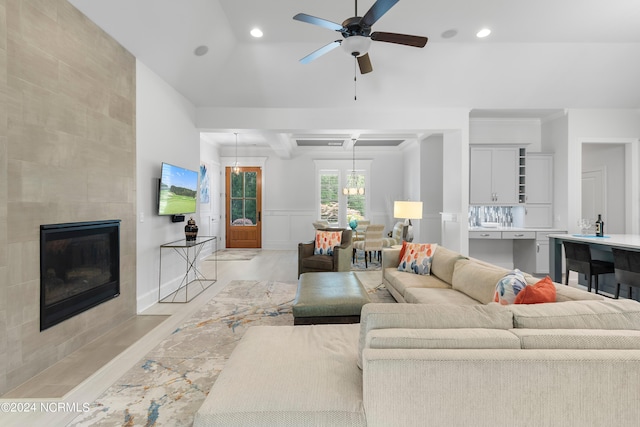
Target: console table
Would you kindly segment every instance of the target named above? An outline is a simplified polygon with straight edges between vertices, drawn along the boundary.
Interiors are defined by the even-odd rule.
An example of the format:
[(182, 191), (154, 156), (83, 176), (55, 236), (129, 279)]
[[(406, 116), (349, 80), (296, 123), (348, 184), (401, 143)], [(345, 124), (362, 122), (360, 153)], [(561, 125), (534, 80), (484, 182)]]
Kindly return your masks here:
[[(213, 236), (201, 236), (192, 241), (188, 241), (183, 239), (160, 245), (159, 284), (159, 302), (167, 303), (187, 303), (197, 296), (217, 281), (217, 256), (215, 255), (217, 251), (217, 237)], [(179, 256), (186, 261), (184, 276), (176, 289), (163, 296), (162, 269), (163, 250), (174, 250)], [(198, 267), (198, 260), (202, 251), (206, 244), (211, 242), (214, 246), (214, 258), (212, 262), (213, 268), (213, 277), (207, 278)]]
[[(640, 251), (640, 235), (620, 234), (605, 235), (605, 237), (598, 237), (594, 235), (570, 234), (549, 234), (549, 246), (550, 244), (549, 258), (550, 276), (553, 281), (562, 283), (563, 267), (563, 241), (571, 241), (585, 243), (590, 246), (593, 259), (600, 259), (613, 262), (613, 256), (611, 248), (619, 248), (634, 251)], [(613, 294), (616, 285), (616, 281), (613, 274), (602, 275), (599, 281), (599, 290)], [(579, 276), (579, 283), (584, 284), (585, 280)], [(638, 296), (634, 295), (634, 299), (638, 300)]]

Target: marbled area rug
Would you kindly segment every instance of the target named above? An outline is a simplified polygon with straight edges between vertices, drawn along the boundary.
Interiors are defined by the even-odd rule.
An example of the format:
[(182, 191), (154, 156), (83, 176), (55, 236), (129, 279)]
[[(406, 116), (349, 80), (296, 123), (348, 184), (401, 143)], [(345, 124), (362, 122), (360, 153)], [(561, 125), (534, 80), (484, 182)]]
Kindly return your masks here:
[(223, 249), (207, 257), (204, 261), (215, 261), (213, 260), (222, 261), (250, 260), (251, 260), (259, 253), (259, 249)]
[[(295, 296), (297, 283), (261, 281), (232, 281), (189, 320), (163, 341), (92, 403), (89, 411), (75, 418), (68, 426), (191, 426), (195, 413), (201, 405), (230, 354), (248, 327), (255, 325), (293, 325), (291, 306)], [(372, 302), (396, 302), (381, 284), (381, 272), (358, 272), (358, 276), (370, 295)]]

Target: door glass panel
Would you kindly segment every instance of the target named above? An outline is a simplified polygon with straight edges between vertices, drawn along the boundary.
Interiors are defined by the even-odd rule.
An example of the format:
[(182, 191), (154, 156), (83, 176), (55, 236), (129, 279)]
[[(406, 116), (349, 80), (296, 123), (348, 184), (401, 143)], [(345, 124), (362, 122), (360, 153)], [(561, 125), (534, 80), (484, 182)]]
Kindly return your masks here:
[(244, 211), (244, 199), (231, 199), (231, 225), (243, 225)]
[(256, 199), (245, 199), (245, 225), (255, 225), (257, 222), (257, 212)]
[(237, 175), (232, 173), (231, 206), (232, 213), (231, 216), (231, 224), (234, 226), (252, 226), (257, 224), (257, 172), (241, 172)]
[(237, 174), (233, 173), (231, 175), (231, 198), (238, 198), (243, 197), (244, 193), (244, 173)]
[(244, 196), (247, 198), (255, 198), (257, 194), (257, 172), (245, 172), (245, 189)]

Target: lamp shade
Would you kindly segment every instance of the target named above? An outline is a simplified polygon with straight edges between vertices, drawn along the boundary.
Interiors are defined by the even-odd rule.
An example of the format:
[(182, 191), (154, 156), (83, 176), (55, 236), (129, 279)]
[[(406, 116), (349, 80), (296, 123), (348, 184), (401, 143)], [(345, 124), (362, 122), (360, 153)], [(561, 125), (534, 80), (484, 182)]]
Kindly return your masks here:
[(419, 201), (394, 201), (394, 218), (409, 219), (421, 219), (423, 210), (423, 202)]

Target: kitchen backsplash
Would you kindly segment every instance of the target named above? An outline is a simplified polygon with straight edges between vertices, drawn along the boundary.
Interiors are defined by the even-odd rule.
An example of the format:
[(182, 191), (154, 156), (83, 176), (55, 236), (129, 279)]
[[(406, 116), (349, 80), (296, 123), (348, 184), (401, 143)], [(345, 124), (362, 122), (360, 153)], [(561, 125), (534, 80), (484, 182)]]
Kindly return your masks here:
[(524, 207), (518, 206), (470, 206), (468, 218), (470, 227), (482, 227), (483, 225), (507, 227), (524, 227), (524, 216), (525, 214)]

